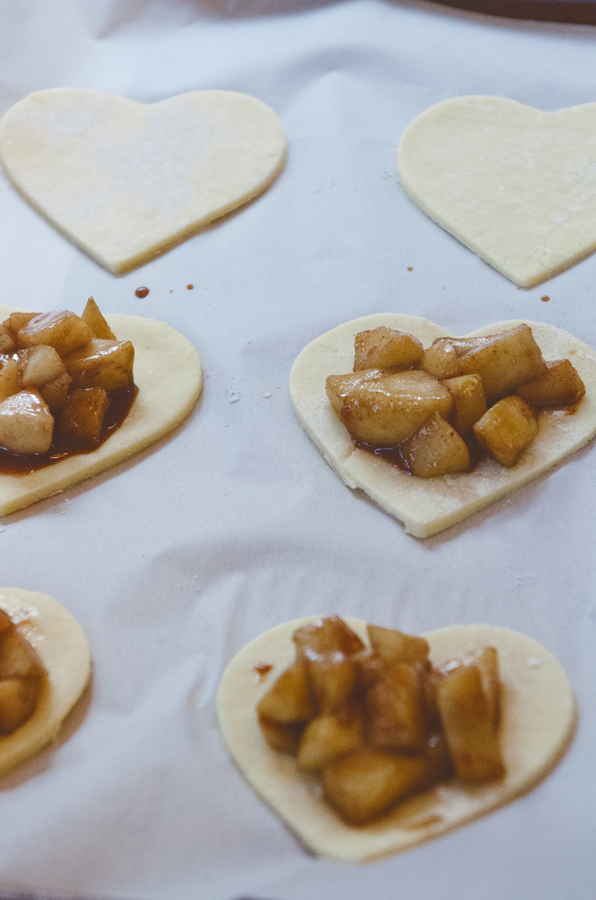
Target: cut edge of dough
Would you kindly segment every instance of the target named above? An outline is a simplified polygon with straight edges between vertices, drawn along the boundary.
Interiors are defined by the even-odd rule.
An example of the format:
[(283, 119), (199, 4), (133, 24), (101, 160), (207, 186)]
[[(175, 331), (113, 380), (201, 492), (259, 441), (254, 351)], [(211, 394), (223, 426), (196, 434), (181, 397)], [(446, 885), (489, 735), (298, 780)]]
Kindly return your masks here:
[[(119, 340), (131, 340), (135, 348), (134, 376), (139, 392), (128, 416), (118, 430), (96, 450), (90, 453), (76, 455), (27, 475), (14, 476), (0, 474), (0, 516), (5, 516), (49, 497), (120, 464), (158, 442), (177, 428), (188, 417), (201, 395), (203, 383), (202, 369), (199, 356), (191, 343), (171, 326), (156, 320), (120, 314), (106, 315), (107, 321)], [(166, 381), (159, 374), (160, 368), (154, 364), (159, 358), (166, 367), (174, 380)], [(16, 308), (0, 306), (0, 322), (5, 319)], [(161, 346), (159, 351), (155, 356), (151, 346)]]
[(89, 646), (82, 628), (73, 616), (57, 601), (48, 595), (16, 588), (0, 588), (0, 608), (7, 612), (16, 624), (17, 628), (36, 650), (48, 672), (37, 706), (31, 717), (11, 735), (0, 737), (0, 777), (4, 776), (56, 739), (62, 724), (86, 689), (91, 675), (91, 659)]

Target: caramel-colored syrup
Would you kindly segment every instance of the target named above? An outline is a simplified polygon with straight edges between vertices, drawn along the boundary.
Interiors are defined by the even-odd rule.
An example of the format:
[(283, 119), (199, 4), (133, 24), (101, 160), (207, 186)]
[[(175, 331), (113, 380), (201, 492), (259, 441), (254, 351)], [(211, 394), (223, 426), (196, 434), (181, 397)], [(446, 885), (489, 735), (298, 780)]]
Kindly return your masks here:
[(133, 384), (123, 388), (109, 393), (109, 404), (105, 414), (102, 430), (100, 437), (96, 442), (88, 443), (61, 435), (56, 427), (52, 444), (48, 452), (44, 454), (24, 455), (14, 454), (0, 447), (0, 474), (17, 476), (26, 475), (52, 465), (68, 457), (93, 452), (111, 436), (120, 427), (127, 417), (138, 393), (138, 387)]

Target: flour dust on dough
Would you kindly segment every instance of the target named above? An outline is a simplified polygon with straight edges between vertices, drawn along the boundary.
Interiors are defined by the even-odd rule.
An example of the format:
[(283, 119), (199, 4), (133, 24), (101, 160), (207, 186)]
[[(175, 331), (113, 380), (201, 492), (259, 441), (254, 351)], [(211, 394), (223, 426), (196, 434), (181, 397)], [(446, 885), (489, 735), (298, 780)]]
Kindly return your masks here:
[(397, 166), (401, 184), (408, 195), (431, 218), (514, 283), (527, 288), (541, 282), (577, 263), (596, 249), (596, 103), (583, 104), (555, 112), (544, 112), (503, 97), (463, 96), (434, 105), (414, 119), (404, 133), (398, 149)]
[[(535, 786), (556, 765), (572, 738), (576, 716), (574, 696), (563, 668), (552, 654), (532, 638), (508, 629), (484, 625), (452, 626), (424, 634), (430, 644), (430, 659), (436, 666), (452, 658), (465, 656), (488, 645), (498, 649), (502, 688), (500, 738), (506, 773), (498, 782), (472, 787), (453, 779), (403, 803), (377, 822), (359, 827), (346, 825), (322, 799), (316, 778), (298, 772), (293, 757), (270, 749), (261, 734), (255, 706), (284, 669), (293, 662), (295, 648), (290, 637), (297, 628), (319, 617), (314, 616), (285, 623), (262, 634), (239, 651), (226, 668), (218, 691), (217, 704), (222, 737), (232, 760), (254, 790), (307, 848), (316, 854), (339, 862), (362, 863), (410, 848), (486, 814)], [(368, 644), (365, 621), (345, 616), (345, 621)], [(273, 663), (273, 668), (263, 680), (256, 677), (254, 667)]]
[[(451, 336), (445, 329), (422, 318), (401, 314), (387, 313), (362, 317), (335, 328), (310, 343), (297, 358), (290, 373), (290, 391), (293, 408), (302, 427), (347, 486), (362, 489), (385, 510), (403, 522), (407, 533), (424, 539), (462, 520), (531, 480), (543, 474), (588, 442), (596, 433), (596, 353), (588, 346), (561, 329), (542, 323), (527, 321), (546, 360), (569, 358), (586, 386), (586, 394), (573, 415), (564, 410), (541, 410), (538, 417), (539, 433), (514, 468), (506, 469), (490, 458), (485, 458), (470, 472), (425, 479), (412, 476), (383, 459), (355, 446), (349, 433), (332, 408), (325, 391), (325, 382), (328, 375), (352, 372), (354, 357), (354, 338), (358, 332), (385, 326), (407, 332), (419, 338), (426, 349), (436, 337)], [(493, 324), (472, 333), (468, 337), (494, 334), (522, 324), (521, 319)]]
[(52, 89), (32, 93), (11, 107), (0, 122), (0, 156), (8, 177), (26, 200), (54, 226), (108, 270), (122, 274), (183, 241), (214, 220), (249, 201), (270, 186), (285, 165), (286, 138), (278, 117), (266, 104), (251, 96), (229, 91), (195, 91), (150, 104), (87, 89)]
[(89, 681), (91, 670), (90, 650), (83, 630), (76, 620), (63, 606), (50, 596), (17, 588), (0, 588), (0, 608), (10, 615), (17, 628), (35, 649), (47, 671), (47, 678), (32, 716), (12, 734), (0, 737), (0, 776), (4, 775), (56, 738), (63, 721), (76, 703)]
[[(133, 456), (174, 430), (191, 412), (201, 393), (203, 380), (200, 359), (195, 349), (185, 337), (163, 322), (129, 315), (114, 314), (105, 317), (119, 341), (132, 341), (135, 350), (134, 377), (139, 393), (127, 417), (119, 429), (94, 451), (72, 456), (26, 475), (0, 475), (0, 515), (4, 516), (75, 485)], [(4, 321), (16, 309), (0, 305), (0, 321)]]

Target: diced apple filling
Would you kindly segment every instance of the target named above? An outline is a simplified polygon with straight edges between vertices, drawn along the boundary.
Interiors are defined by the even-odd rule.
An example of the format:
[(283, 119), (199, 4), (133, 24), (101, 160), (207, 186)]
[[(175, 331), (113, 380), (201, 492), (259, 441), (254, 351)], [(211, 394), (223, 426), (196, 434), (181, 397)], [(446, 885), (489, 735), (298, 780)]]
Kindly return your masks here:
[(452, 660), (434, 670), (428, 656), (429, 646), (426, 640), (376, 626), (368, 626), (370, 650), (341, 618), (320, 619), (295, 631), (293, 638), (296, 646), (296, 661), (278, 677), (257, 705), (258, 719), (265, 742), (274, 750), (295, 756), (297, 769), (319, 776), (326, 800), (347, 823), (361, 826), (380, 817), (401, 801), (455, 775), (471, 785), (501, 778), (505, 772), (499, 745), (500, 684), (497, 651), (490, 646), (465, 659)]
[(43, 684), (45, 670), (38, 655), (31, 645), (16, 628), (6, 611), (0, 609), (0, 735), (9, 735), (27, 721), (35, 710)]
[(69, 311), (57, 311), (49, 313), (14, 313), (0, 325), (0, 448), (19, 455), (46, 455), (58, 434), (76, 442), (75, 446), (94, 447), (101, 441), (104, 417), (110, 402), (110, 393), (133, 384), (134, 349), (130, 341), (117, 341), (94, 300), (90, 298), (81, 317)]
[(326, 381), (327, 396), (340, 420), (357, 443), (381, 453), (395, 449), (403, 467), (415, 476), (425, 478), (467, 472), (483, 450), (503, 466), (510, 467), (516, 464), (539, 431), (537, 414), (541, 408), (574, 407), (585, 394), (585, 386), (570, 360), (545, 361), (528, 325), (523, 324), (499, 334), (475, 338), (439, 338), (423, 351), (416, 339), (398, 330), (382, 327), (356, 335), (353, 373), (329, 376)]

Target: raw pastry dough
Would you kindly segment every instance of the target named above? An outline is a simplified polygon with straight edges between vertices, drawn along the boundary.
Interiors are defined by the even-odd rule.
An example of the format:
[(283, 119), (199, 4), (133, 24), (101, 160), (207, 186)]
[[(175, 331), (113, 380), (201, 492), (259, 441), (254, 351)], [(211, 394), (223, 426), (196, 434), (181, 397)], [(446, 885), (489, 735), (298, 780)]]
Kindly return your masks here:
[[(325, 378), (332, 374), (344, 374), (352, 370), (354, 355), (354, 337), (358, 332), (384, 325), (414, 334), (427, 348), (436, 337), (449, 335), (447, 331), (422, 318), (390, 313), (359, 318), (333, 329), (309, 344), (296, 359), (290, 375), (290, 392), (294, 410), (301, 425), (337, 473), (349, 487), (362, 489), (388, 512), (403, 521), (407, 532), (417, 537), (428, 537), (463, 519), (551, 468), (589, 441), (596, 433), (596, 352), (566, 332), (544, 323), (528, 322), (546, 360), (569, 358), (584, 381), (586, 393), (576, 412), (571, 414), (564, 410), (544, 410), (539, 413), (539, 434), (519, 462), (512, 469), (505, 469), (490, 458), (483, 459), (471, 472), (428, 479), (420, 479), (403, 472), (388, 462), (354, 446), (351, 437), (331, 407), (325, 392)], [(470, 336), (496, 333), (521, 324), (520, 320), (494, 324), (474, 332)]]
[(543, 112), (502, 97), (467, 96), (444, 101), (423, 112), (406, 129), (398, 149), (398, 171), (403, 188), (424, 212), (513, 282), (526, 288), (549, 278), (591, 254), (596, 247), (596, 102), (553, 112)]
[[(344, 862), (364, 862), (411, 847), (487, 813), (531, 788), (552, 769), (567, 747), (575, 728), (575, 702), (566, 674), (554, 656), (533, 639), (512, 630), (483, 625), (453, 626), (424, 634), (430, 644), (430, 657), (435, 665), (489, 645), (498, 648), (502, 691), (501, 745), (507, 774), (500, 782), (468, 788), (454, 779), (406, 802), (377, 822), (359, 828), (346, 825), (321, 798), (317, 780), (298, 772), (293, 757), (271, 750), (263, 739), (257, 721), (256, 704), (278, 676), (294, 659), (294, 646), (290, 638), (295, 629), (317, 617), (308, 617), (276, 626), (251, 642), (232, 659), (223, 675), (217, 699), (221, 731), (230, 756), (249, 783), (306, 847), (320, 856)], [(365, 621), (346, 617), (345, 621), (368, 644)], [(255, 676), (254, 666), (271, 662), (275, 668), (262, 680)]]
[[(202, 372), (199, 357), (191, 344), (179, 333), (163, 322), (127, 315), (106, 316), (110, 326), (120, 340), (131, 340), (135, 349), (134, 377), (140, 391), (128, 416), (120, 428), (96, 450), (91, 453), (69, 457), (53, 465), (23, 476), (0, 475), (0, 515), (6, 515), (74, 485), (119, 463), (154, 443), (173, 430), (187, 417), (200, 395), (202, 387)], [(0, 322), (16, 309), (0, 306)]]
[(49, 673), (33, 716), (12, 734), (0, 738), (0, 775), (4, 775), (55, 738), (63, 721), (79, 698), (86, 686), (90, 676), (91, 664), (89, 647), (82, 628), (67, 610), (50, 596), (16, 588), (1, 588), (0, 593), (0, 608), (7, 612), (16, 624), (18, 630), (31, 642)]
[(51, 89), (30, 94), (7, 111), (0, 125), (0, 153), (6, 172), (19, 192), (49, 221), (108, 270), (119, 273), (130, 270), (196, 233), (199, 229), (262, 193), (275, 179), (285, 164), (286, 143), (282, 125), (273, 111), (261, 101), (247, 95), (225, 91), (199, 91), (183, 94), (149, 105), (113, 95), (83, 89)]

